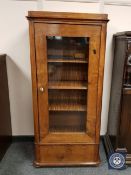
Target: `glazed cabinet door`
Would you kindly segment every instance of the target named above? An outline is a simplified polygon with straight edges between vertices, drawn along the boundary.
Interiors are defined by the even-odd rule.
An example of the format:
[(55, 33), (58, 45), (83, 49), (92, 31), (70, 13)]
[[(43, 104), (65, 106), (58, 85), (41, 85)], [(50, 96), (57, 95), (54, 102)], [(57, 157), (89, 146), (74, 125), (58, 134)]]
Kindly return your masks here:
[(39, 117), (39, 125), (40, 143), (67, 143), (71, 142), (78, 143), (94, 143), (96, 138), (97, 114), (97, 99), (98, 79), (99, 57), (100, 44), (100, 40), (101, 26), (62, 24), (57, 24), (35, 23), (35, 38), (36, 56), (37, 78), (38, 105)]

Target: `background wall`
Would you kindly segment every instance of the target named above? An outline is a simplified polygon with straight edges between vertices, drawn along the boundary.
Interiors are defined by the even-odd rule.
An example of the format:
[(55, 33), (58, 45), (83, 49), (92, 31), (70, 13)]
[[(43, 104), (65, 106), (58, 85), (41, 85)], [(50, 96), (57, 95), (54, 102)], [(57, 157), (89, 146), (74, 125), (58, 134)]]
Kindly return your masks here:
[(12, 123), (13, 135), (33, 135), (33, 120), (32, 103), (31, 80), (30, 68), (29, 47), (28, 26), (28, 22), (25, 17), (28, 10), (35, 10), (40, 9), (50, 11), (58, 11), (81, 12), (93, 12), (99, 13), (103, 8), (104, 13), (108, 13), (110, 21), (108, 24), (107, 39), (106, 61), (105, 64), (104, 90), (103, 95), (102, 116), (101, 134), (105, 134), (107, 126), (108, 109), (109, 105), (110, 89), (111, 80), (112, 64), (113, 59), (112, 54), (112, 36), (114, 33), (126, 30), (131, 30), (131, 6), (121, 6), (105, 5), (104, 8), (100, 7), (98, 3), (88, 3), (70, 2), (48, 1), (35, 1), (27, 0), (23, 1), (15, 0), (5, 0), (0, 2), (0, 53), (5, 53), (8, 55), (7, 60), (8, 71), (9, 89), (10, 98), (11, 116)]
[(30, 10), (36, 10), (37, 6), (35, 1), (21, 1), (7, 0), (3, 0), (5, 1), (0, 1), (0, 52), (6, 53), (8, 56), (7, 60), (8, 72), (9, 89), (10, 101), (11, 113), (12, 127), (13, 135), (29, 135), (33, 134), (33, 121), (31, 89), (30, 66), (29, 48), (28, 27), (28, 22), (25, 17), (27, 15), (27, 11)]

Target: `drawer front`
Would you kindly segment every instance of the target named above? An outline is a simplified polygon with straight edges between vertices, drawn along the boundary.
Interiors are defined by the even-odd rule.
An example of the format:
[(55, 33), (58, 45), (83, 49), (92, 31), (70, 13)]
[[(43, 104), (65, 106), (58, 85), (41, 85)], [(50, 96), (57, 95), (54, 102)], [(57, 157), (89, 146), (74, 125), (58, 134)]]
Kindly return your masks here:
[(37, 153), (37, 158), (35, 163), (38, 167), (39, 165), (42, 166), (62, 166), (66, 165), (70, 166), (77, 165), (98, 165), (99, 161), (100, 163), (99, 156), (99, 146), (97, 145), (84, 145), (80, 144), (78, 145), (36, 145), (36, 149), (38, 154), (39, 152), (39, 157)]

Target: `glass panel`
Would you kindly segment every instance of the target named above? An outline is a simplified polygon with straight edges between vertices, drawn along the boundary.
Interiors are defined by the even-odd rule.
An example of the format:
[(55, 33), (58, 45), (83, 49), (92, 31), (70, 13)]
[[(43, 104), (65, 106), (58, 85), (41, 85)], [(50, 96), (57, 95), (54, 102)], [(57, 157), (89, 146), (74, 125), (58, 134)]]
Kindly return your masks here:
[(131, 87), (131, 54), (129, 54), (127, 60), (125, 67), (124, 80), (124, 86), (127, 87)]
[(50, 123), (50, 131), (53, 132), (81, 132), (85, 130), (85, 120), (86, 112), (82, 112), (70, 111), (71, 112), (67, 111), (68, 112), (62, 111), (57, 112), (59, 111), (57, 111), (53, 112), (55, 111), (50, 111), (49, 113), (50, 119), (49, 117)]
[(48, 70), (48, 87), (49, 109), (49, 128), (50, 132), (86, 132), (87, 107), (87, 92), (88, 82), (87, 84), (88, 78), (88, 68), (89, 46), (89, 38), (79, 37), (71, 37), (51, 36), (47, 36), (47, 48)]
[(47, 51), (48, 57), (48, 61), (50, 61), (50, 62), (54, 60), (55, 61), (74, 61), (87, 62), (87, 59), (89, 47), (87, 47), (89, 40), (88, 38), (80, 37), (68, 37), (54, 36), (50, 36), (48, 37), (47, 38), (47, 47), (48, 47)]

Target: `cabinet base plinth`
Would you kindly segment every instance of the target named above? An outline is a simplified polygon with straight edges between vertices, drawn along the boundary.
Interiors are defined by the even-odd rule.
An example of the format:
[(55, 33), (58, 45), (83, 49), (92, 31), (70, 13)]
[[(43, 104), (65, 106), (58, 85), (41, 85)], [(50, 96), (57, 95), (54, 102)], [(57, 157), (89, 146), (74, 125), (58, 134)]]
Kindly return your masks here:
[(33, 165), (35, 165), (33, 166), (37, 168), (44, 167), (68, 167), (83, 166), (99, 166), (100, 162), (101, 161), (95, 162), (80, 162), (76, 163), (72, 162), (68, 163), (70, 162), (66, 163), (68, 162), (62, 163), (54, 163), (56, 162), (52, 163), (48, 162), (50, 163), (46, 162), (48, 163), (41, 163), (34, 161)]
[(37, 167), (45, 167), (64, 166), (98, 166), (100, 162), (99, 153), (99, 145), (97, 144), (72, 144), (74, 145), (68, 144), (58, 144), (56, 145), (52, 144), (48, 145), (44, 145), (36, 144), (35, 147), (36, 155), (36, 159), (34, 162), (34, 166)]

